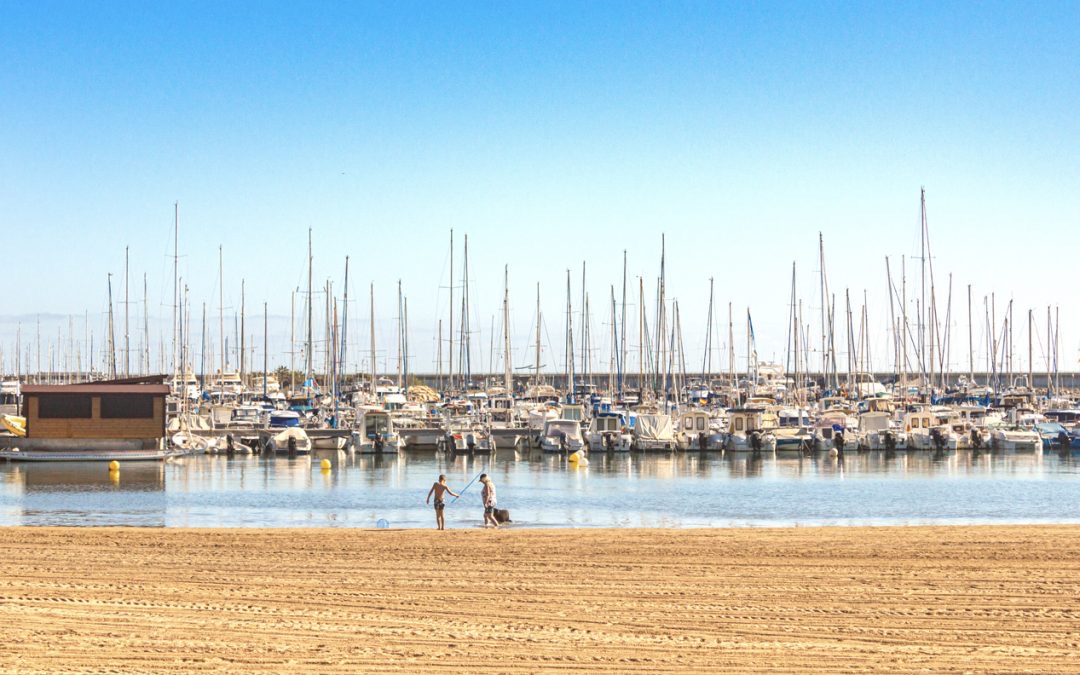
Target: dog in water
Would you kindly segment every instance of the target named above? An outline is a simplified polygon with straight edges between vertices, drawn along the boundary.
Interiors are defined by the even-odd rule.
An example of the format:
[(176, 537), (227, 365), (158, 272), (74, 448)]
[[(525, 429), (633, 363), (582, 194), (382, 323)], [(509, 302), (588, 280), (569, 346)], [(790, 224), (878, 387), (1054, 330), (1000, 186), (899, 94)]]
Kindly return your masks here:
[(494, 516), (496, 520), (500, 525), (506, 523), (511, 523), (510, 515), (508, 509), (494, 509)]

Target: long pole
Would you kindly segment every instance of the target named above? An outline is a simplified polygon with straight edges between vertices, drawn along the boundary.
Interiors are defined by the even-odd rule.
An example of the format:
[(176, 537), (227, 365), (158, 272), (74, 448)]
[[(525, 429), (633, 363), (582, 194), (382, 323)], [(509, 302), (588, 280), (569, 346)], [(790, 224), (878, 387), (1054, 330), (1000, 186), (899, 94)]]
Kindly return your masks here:
[[(309, 227), (309, 240), (307, 306), (307, 337), (305, 353), (306, 361), (304, 386), (306, 390), (313, 379), (314, 368), (313, 341), (313, 263), (312, 240), (312, 228)], [(308, 395), (312, 394), (309, 390)]]
[(220, 341), (219, 346), (221, 359), (218, 374), (218, 380), (222, 403), (224, 399), (224, 380), (225, 362), (226, 356), (225, 352), (223, 306), (223, 247), (219, 244), (219, 335)]
[[(620, 323), (622, 330), (621, 341), (619, 345), (619, 349), (621, 368), (625, 368), (626, 360), (626, 337), (627, 333), (626, 316), (627, 294), (627, 253), (624, 248), (623, 265), (622, 296), (622, 306)], [(619, 390), (619, 396), (622, 400), (623, 388), (622, 379), (620, 371)]]
[(108, 375), (110, 380), (116, 379), (116, 365), (113, 316), (113, 310), (111, 280), (112, 273), (108, 273), (108, 338), (107, 342), (108, 356)]
[(176, 376), (178, 363), (177, 358), (177, 345), (179, 337), (179, 324), (178, 320), (179, 306), (178, 250), (179, 208), (178, 201), (174, 203), (174, 254), (173, 258), (174, 278), (174, 289), (172, 325), (173, 332), (172, 349), (172, 361), (171, 365), (174, 375)]
[(504, 386), (509, 396), (513, 394), (512, 370), (511, 347), (509, 317), (508, 271), (508, 265), (504, 265), (504, 291), (503, 314), (503, 343), (504, 359)]
[(450, 274), (449, 301), (450, 309), (448, 329), (449, 336), (448, 355), (449, 360), (448, 371), (448, 377), (449, 381), (448, 386), (450, 390), (454, 389), (454, 333), (455, 329), (454, 318), (454, 236), (452, 227), (450, 233)]
[(268, 395), (268, 385), (267, 381), (268, 377), (268, 303), (264, 301), (264, 322), (263, 367), (263, 389), (262, 394), (265, 401)]
[(125, 293), (124, 304), (125, 311), (124, 316), (124, 378), (130, 377), (130, 352), (129, 329), (129, 284), (130, 280), (129, 273), (129, 247), (125, 245), (125, 259), (124, 272), (125, 276), (124, 289)]
[(376, 364), (375, 360), (376, 356), (374, 318), (374, 297), (373, 282), (370, 283), (370, 324), (369, 328), (370, 338), (370, 391), (373, 400), (377, 401), (376, 386)]
[(967, 288), (968, 292), (968, 321), (969, 343), (969, 380), (970, 386), (974, 386), (974, 355), (973, 338), (972, 315), (972, 288), (970, 283)]
[(536, 384), (540, 384), (541, 352), (541, 328), (542, 318), (540, 298), (540, 286), (537, 282), (536, 327), (535, 362), (535, 367), (534, 371)]

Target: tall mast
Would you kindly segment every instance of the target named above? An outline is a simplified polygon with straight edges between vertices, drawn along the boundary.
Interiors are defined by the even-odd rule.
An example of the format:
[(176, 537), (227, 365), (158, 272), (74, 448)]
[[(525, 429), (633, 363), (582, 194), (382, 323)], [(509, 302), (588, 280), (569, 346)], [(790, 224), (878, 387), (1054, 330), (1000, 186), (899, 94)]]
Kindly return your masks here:
[(107, 349), (108, 378), (111, 380), (116, 378), (116, 364), (114, 334), (113, 311), (111, 279), (113, 273), (108, 273), (108, 326)]
[(540, 298), (540, 286), (537, 282), (536, 329), (535, 360), (535, 383), (539, 384), (541, 380), (540, 378), (541, 358), (541, 328), (542, 318)]
[(312, 228), (309, 227), (309, 261), (307, 299), (307, 337), (305, 353), (306, 357), (304, 386), (307, 388), (313, 379), (314, 367), (314, 358), (312, 349), (313, 341), (313, 295), (312, 291), (313, 277)]
[(174, 276), (174, 293), (172, 325), (173, 332), (172, 349), (172, 367), (174, 375), (177, 373), (177, 345), (179, 334), (178, 311), (179, 313), (179, 291), (178, 268), (178, 246), (179, 210), (178, 201), (174, 203), (174, 254), (173, 258)]
[(370, 377), (371, 395), (373, 399), (377, 401), (376, 390), (376, 364), (375, 360), (376, 356), (375, 341), (374, 314), (374, 299), (373, 282), (370, 283), (370, 323), (369, 327), (370, 341)]
[(644, 402), (645, 383), (646, 365), (644, 353), (645, 333), (645, 319), (644, 315), (645, 309), (643, 283), (643, 279), (639, 276), (639, 379), (638, 383), (639, 387), (639, 402)]
[(568, 403), (575, 403), (574, 361), (573, 346), (573, 333), (571, 297), (571, 288), (570, 271), (568, 268), (567, 273), (566, 314), (565, 361), (566, 375), (568, 386)]
[(295, 392), (295, 301), (296, 289), (294, 289), (291, 294), (290, 327), (290, 350), (289, 348), (290, 362), (289, 372), (290, 380), (290, 393)]
[(245, 371), (246, 341), (245, 328), (245, 295), (246, 289), (245, 284), (245, 280), (242, 277), (241, 290), (240, 327), (238, 369), (241, 382), (246, 384)]
[(1034, 324), (1033, 319), (1033, 310), (1029, 309), (1028, 316), (1028, 371), (1027, 384), (1030, 391), (1034, 392), (1033, 371), (1033, 328)]
[(404, 381), (403, 389), (406, 397), (408, 393), (409, 384), (408, 357), (409, 359), (408, 337), (408, 310), (407, 297), (405, 297), (403, 302), (404, 324), (403, 332), (404, 332), (403, 344), (404, 354), (403, 359)]
[(707, 383), (707, 377), (712, 371), (713, 314), (714, 302), (714, 280), (711, 276), (709, 280), (710, 284), (709, 303), (707, 317), (707, 325), (705, 351), (705, 356), (703, 360), (702, 375), (703, 385)]
[(130, 377), (130, 352), (129, 329), (129, 247), (125, 245), (125, 261), (124, 272), (125, 276), (124, 289), (125, 293), (124, 306), (125, 310), (124, 315), (124, 378)]
[(148, 286), (147, 275), (144, 271), (143, 319), (144, 327), (143, 346), (144, 346), (142, 363), (145, 363), (141, 368), (143, 374), (149, 374), (151, 370), (150, 359), (150, 339), (148, 309)]
[[(624, 248), (623, 265), (622, 298), (622, 306), (620, 323), (622, 330), (621, 341), (619, 344), (619, 353), (620, 357), (619, 361), (621, 370), (625, 368), (626, 360), (626, 339), (627, 333), (626, 316), (627, 294), (627, 253)], [(620, 369), (619, 390), (621, 400), (622, 397), (622, 378)]]
[(349, 303), (348, 302), (349, 280), (349, 256), (346, 256), (345, 261), (343, 304), (341, 331), (340, 364), (340, 371), (343, 376), (347, 374), (347, 350), (348, 342), (347, 338), (348, 316)]
[(461, 321), (462, 331), (461, 341), (463, 350), (462, 360), (462, 373), (464, 377), (462, 381), (463, 388), (468, 387), (468, 381), (471, 377), (471, 330), (469, 312), (469, 288), (468, 265), (468, 235), (464, 234), (463, 261), (462, 319)]
[(616, 320), (616, 303), (614, 285), (611, 285), (611, 311), (612, 333), (612, 359), (614, 362), (616, 379), (614, 388), (609, 384), (609, 389), (614, 389), (617, 393), (617, 401), (622, 401), (623, 397), (623, 377), (622, 373), (623, 365), (621, 358), (619, 336), (618, 328), (619, 324)]
[(448, 388), (454, 390), (454, 340), (453, 340), (455, 328), (454, 319), (454, 295), (453, 293), (455, 280), (454, 277), (454, 242), (453, 227), (450, 230), (450, 276), (449, 299), (450, 311), (448, 328), (449, 338), (448, 352), (449, 356), (448, 377), (449, 381)]
[(662, 232), (661, 262), (660, 267), (659, 296), (659, 316), (657, 320), (659, 337), (658, 356), (661, 361), (662, 373), (661, 387), (664, 392), (664, 411), (667, 412), (669, 403), (667, 394), (668, 388), (668, 377), (669, 373), (668, 360), (666, 356), (668, 347), (666, 329), (666, 305), (665, 282), (665, 236)]
[(730, 384), (732, 388), (736, 388), (735, 359), (733, 339), (733, 305), (729, 301), (729, 324), (728, 347), (728, 373), (730, 380)]
[[(921, 300), (919, 322), (919, 335), (921, 360), (923, 364), (923, 386), (927, 385), (926, 373), (927, 355), (929, 351), (926, 336), (928, 324), (923, 315), (929, 316), (926, 296), (926, 265), (927, 261), (926, 244), (926, 220), (925, 197), (925, 187), (920, 187), (920, 233), (921, 247), (920, 251), (921, 271)], [(929, 361), (932, 363), (932, 353)]]
[(224, 398), (224, 376), (226, 356), (225, 351), (223, 305), (223, 247), (219, 244), (219, 335), (220, 341), (219, 346), (221, 358), (218, 374), (219, 391), (222, 393), (222, 402)]
[(828, 362), (827, 339), (826, 329), (827, 295), (823, 241), (823, 235), (819, 231), (819, 279), (821, 306), (821, 345), (822, 361), (821, 372), (824, 382), (827, 387), (828, 377)]
[(268, 385), (267, 381), (268, 377), (268, 303), (264, 300), (264, 320), (263, 369), (263, 390), (262, 394), (265, 401), (268, 394)]
[(969, 386), (974, 386), (975, 382), (974, 377), (974, 355), (973, 338), (972, 315), (972, 287), (968, 283), (968, 321), (969, 343)]
[[(201, 389), (208, 389), (206, 378), (206, 350), (207, 334), (206, 314), (207, 306), (205, 301), (202, 305), (201, 330), (200, 335), (200, 371), (199, 375)], [(182, 385), (186, 390), (186, 372), (182, 371), (184, 384)]]
[(508, 265), (504, 265), (504, 300), (503, 304), (504, 372), (504, 386), (509, 396), (513, 393), (512, 378), (511, 344), (510, 337), (509, 314), (508, 277)]
[(404, 383), (403, 378), (403, 346), (404, 342), (403, 323), (403, 311), (402, 288), (401, 281), (399, 278), (398, 283), (398, 311), (397, 334), (397, 385), (399, 389), (403, 387)]
[(588, 360), (588, 310), (586, 288), (586, 264), (584, 260), (582, 263), (582, 279), (581, 302), (582, 311), (581, 330), (581, 347), (582, 351), (581, 360), (581, 370), (583, 382), (587, 381), (589, 373)]

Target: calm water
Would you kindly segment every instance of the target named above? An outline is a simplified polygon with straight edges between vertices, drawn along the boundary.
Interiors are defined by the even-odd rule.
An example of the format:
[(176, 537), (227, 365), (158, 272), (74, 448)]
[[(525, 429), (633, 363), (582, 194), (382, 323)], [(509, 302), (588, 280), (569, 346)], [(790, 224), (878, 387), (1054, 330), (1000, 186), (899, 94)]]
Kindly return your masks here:
[[(500, 452), (497, 458), (457, 458), (452, 462), (433, 454), (378, 458), (329, 451), (302, 459), (200, 456), (166, 463), (127, 463), (114, 482), (103, 463), (43, 464), (0, 464), (0, 525), (110, 525), (186, 527), (280, 526), (373, 527), (383, 518), (392, 527), (432, 527), (435, 519), (423, 499), (438, 473), (447, 473), (451, 487), (459, 492), (482, 469), (496, 481), (500, 506), (509, 509), (517, 527), (721, 527), (725, 526), (1080, 522), (1080, 454), (980, 454), (963, 451), (935, 459), (930, 453), (900, 453), (888, 458), (882, 453), (849, 453), (844, 462), (830, 457), (749, 459), (746, 455), (594, 455), (588, 467), (572, 468), (561, 458), (526, 452)], [(477, 482), (446, 510), (447, 527), (478, 527), (483, 521)], [(335, 465), (327, 474), (319, 466), (323, 457)]]

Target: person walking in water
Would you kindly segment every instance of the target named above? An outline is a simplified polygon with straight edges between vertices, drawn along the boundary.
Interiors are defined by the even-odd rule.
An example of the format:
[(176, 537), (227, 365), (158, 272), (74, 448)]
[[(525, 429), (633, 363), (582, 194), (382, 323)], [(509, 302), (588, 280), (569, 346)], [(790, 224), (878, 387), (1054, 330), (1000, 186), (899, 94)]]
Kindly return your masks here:
[(434, 494), (435, 499), (434, 506), (438, 530), (445, 530), (444, 516), (445, 502), (445, 495), (448, 494), (455, 497), (459, 497), (461, 495), (452, 491), (446, 483), (446, 475), (440, 474), (437, 482), (434, 483), (429, 491), (425, 504), (430, 503), (431, 498)]
[(482, 474), (479, 479), (483, 486), (481, 491), (481, 495), (484, 506), (484, 526), (498, 528), (499, 524), (495, 516), (495, 510), (497, 506), (496, 493), (495, 485), (490, 478), (486, 474)]

